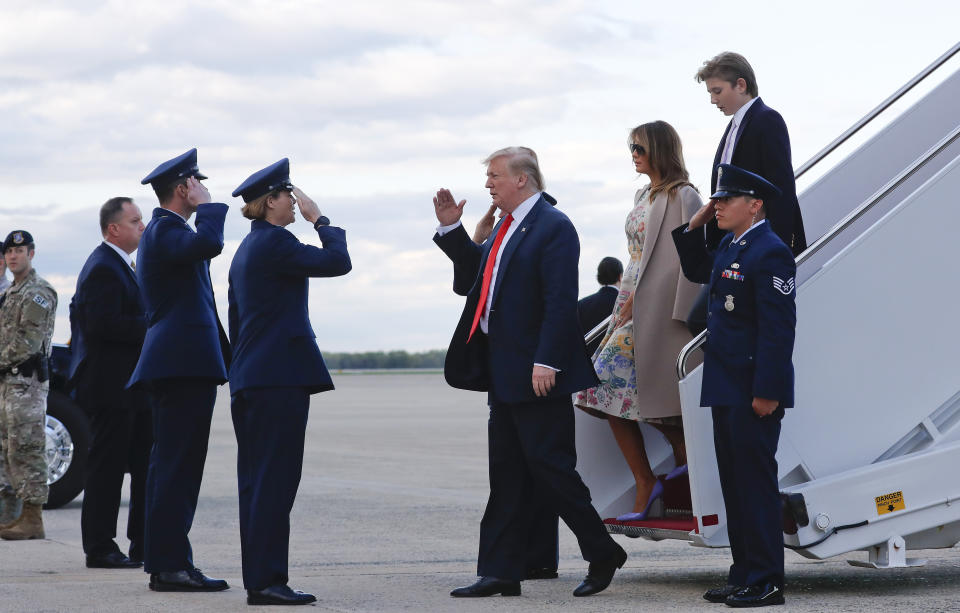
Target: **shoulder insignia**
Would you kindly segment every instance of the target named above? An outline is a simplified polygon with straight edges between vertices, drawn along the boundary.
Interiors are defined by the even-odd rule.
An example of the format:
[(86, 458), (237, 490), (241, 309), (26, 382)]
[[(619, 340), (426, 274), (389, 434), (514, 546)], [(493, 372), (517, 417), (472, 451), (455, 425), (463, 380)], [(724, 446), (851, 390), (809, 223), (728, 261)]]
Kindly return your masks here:
[(50, 305), (49, 301), (44, 298), (39, 294), (35, 296), (34, 295), (33, 302), (45, 309), (48, 309)]
[(774, 276), (773, 279), (773, 287), (778, 291), (785, 295), (789, 295), (795, 288), (795, 279), (792, 277), (785, 281), (778, 277)]

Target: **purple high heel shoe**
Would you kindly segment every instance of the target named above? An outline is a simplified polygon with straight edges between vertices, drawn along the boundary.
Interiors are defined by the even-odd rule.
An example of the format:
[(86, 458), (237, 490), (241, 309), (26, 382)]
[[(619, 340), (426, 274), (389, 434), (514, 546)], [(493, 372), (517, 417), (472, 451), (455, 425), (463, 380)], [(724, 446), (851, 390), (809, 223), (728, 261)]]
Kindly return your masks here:
[(662, 478), (657, 480), (652, 490), (646, 506), (642, 512), (634, 512), (621, 515), (616, 518), (617, 521), (641, 521), (646, 519), (654, 504), (660, 499), (664, 492), (664, 487), (663, 482), (669, 480), (682, 476), (688, 472), (688, 466), (685, 464), (675, 468)]
[(641, 512), (633, 512), (618, 516), (616, 521), (640, 521), (646, 519), (648, 514), (655, 503), (659, 501), (664, 491), (664, 484), (659, 480), (657, 480), (651, 492), (651, 494), (643, 511)]

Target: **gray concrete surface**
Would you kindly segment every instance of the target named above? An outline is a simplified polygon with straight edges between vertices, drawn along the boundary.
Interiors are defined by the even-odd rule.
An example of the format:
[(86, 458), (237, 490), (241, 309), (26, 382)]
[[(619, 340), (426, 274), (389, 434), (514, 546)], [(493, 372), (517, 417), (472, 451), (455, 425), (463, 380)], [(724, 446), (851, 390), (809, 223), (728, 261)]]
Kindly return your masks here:
[[(439, 374), (337, 376), (336, 391), (315, 396), (310, 417), (304, 474), (292, 519), (291, 586), (315, 593), (319, 599), (313, 608), (325, 611), (648, 611), (727, 610), (701, 600), (702, 591), (723, 581), (728, 563), (728, 550), (704, 550), (678, 542), (650, 542), (619, 537), (631, 557), (608, 591), (590, 598), (576, 599), (570, 594), (586, 571), (571, 533), (562, 526), (560, 579), (524, 583), (522, 597), (453, 601), (448, 590), (473, 581), (479, 524), (487, 494), (484, 396), (448, 388)], [(241, 582), (235, 474), (235, 448), (227, 396), (222, 389), (215, 414), (202, 492), (192, 534), (196, 564), (211, 576), (227, 578), (232, 589), (215, 594), (159, 594), (147, 590), (147, 576), (140, 571), (94, 570), (84, 568), (79, 529), (80, 501), (44, 514), (48, 540), (25, 542), (0, 542), (0, 611), (248, 611)], [(843, 559), (812, 561), (787, 552), (787, 611), (960, 611), (960, 549), (921, 552), (931, 560), (925, 568), (882, 571), (849, 567)], [(123, 517), (117, 533), (126, 534)]]

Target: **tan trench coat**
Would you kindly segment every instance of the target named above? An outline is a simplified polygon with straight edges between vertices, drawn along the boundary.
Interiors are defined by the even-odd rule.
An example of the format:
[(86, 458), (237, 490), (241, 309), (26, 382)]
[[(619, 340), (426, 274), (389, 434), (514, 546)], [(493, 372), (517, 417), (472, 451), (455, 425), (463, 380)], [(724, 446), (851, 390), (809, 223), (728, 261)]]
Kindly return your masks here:
[[(646, 222), (646, 231), (633, 307), (633, 335), (637, 382), (638, 410), (643, 417), (662, 417), (680, 415), (680, 403), (675, 364), (678, 354), (692, 338), (684, 323), (701, 286), (687, 280), (683, 275), (671, 233), (673, 229), (687, 222), (703, 203), (701, 197), (691, 185), (683, 185), (671, 197), (662, 191), (653, 200)], [(700, 362), (698, 356), (690, 356), (691, 367)], [(642, 190), (637, 192), (634, 200), (640, 196)]]

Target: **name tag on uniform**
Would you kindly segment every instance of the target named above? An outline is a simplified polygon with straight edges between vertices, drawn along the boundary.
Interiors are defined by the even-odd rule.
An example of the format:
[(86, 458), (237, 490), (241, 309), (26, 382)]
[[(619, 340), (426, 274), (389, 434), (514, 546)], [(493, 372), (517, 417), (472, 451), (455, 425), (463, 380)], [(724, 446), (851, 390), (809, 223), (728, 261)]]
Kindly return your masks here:
[(727, 269), (722, 272), (722, 278), (733, 279), (733, 280), (742, 281), (744, 280), (744, 275), (740, 272), (733, 270)]

